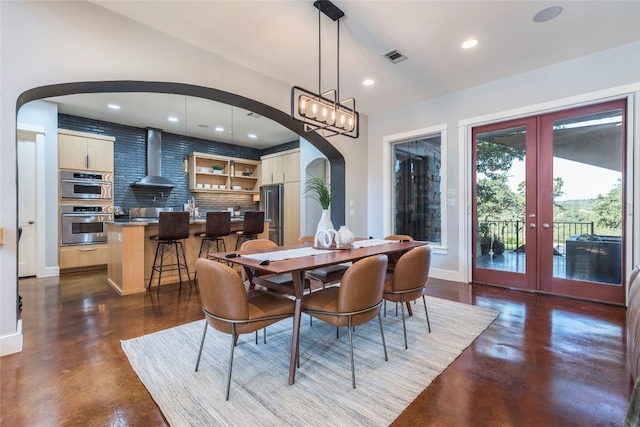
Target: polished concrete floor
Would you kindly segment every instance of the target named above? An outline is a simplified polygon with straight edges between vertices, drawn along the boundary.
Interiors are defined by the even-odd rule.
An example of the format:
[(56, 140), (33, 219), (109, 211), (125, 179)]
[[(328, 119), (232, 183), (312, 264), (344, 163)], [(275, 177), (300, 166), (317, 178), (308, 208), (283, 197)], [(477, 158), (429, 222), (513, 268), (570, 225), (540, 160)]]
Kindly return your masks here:
[[(625, 308), (496, 288), (429, 279), (429, 294), (495, 309), (501, 313), (494, 323), (399, 416), (393, 426), (621, 426), (632, 385), (625, 361)], [(120, 346), (120, 341), (203, 318), (197, 287), (178, 290), (177, 286), (163, 287), (159, 297), (156, 293), (119, 297), (106, 283), (105, 272), (67, 274), (57, 278), (20, 280), (24, 343), (23, 352), (0, 358), (0, 426), (161, 426), (166, 424), (162, 414), (130, 366)], [(214, 393), (211, 404), (225, 404)], [(323, 426), (323, 420), (313, 420), (312, 425)], [(284, 377), (282, 387), (289, 387)]]

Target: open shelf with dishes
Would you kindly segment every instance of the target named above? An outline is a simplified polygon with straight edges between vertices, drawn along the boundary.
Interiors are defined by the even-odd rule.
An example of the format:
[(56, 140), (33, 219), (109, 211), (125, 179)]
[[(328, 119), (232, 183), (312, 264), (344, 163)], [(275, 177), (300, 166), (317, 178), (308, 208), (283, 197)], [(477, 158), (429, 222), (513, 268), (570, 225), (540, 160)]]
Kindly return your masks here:
[(204, 153), (191, 152), (189, 156), (189, 190), (199, 192), (228, 192), (257, 194), (259, 189), (258, 176), (260, 161), (213, 155)]

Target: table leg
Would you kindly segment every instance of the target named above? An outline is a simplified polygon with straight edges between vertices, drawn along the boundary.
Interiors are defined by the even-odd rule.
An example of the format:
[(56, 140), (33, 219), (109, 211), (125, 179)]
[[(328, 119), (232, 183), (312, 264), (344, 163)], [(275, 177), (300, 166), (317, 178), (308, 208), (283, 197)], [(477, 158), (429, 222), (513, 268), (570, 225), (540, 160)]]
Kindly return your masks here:
[(247, 278), (249, 285), (249, 290), (253, 290), (255, 287), (255, 283), (254, 285), (253, 280), (254, 272), (252, 268), (245, 266), (243, 266), (243, 269)]
[(293, 323), (291, 354), (289, 380), (289, 384), (293, 385), (295, 381), (295, 377), (299, 347), (299, 336), (301, 320), (301, 303), (304, 287), (304, 271), (292, 271), (294, 289), (296, 298), (295, 303), (295, 309)]

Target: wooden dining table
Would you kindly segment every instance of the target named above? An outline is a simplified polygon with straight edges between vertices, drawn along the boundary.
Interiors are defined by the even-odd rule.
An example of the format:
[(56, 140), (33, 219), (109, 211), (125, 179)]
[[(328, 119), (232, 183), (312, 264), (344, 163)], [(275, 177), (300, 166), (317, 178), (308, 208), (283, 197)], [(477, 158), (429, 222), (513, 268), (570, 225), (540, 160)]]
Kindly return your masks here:
[[(402, 253), (419, 246), (425, 245), (427, 242), (409, 241), (393, 241), (389, 240), (381, 241), (365, 240), (367, 246), (353, 249), (317, 248), (323, 250), (312, 255), (284, 259), (280, 259), (284, 251), (313, 247), (309, 245), (301, 245), (281, 246), (257, 250), (236, 251), (228, 252), (213, 252), (208, 254), (209, 259), (232, 262), (241, 266), (244, 270), (250, 283), (256, 271), (261, 271), (261, 274), (291, 274), (293, 281), (293, 296), (295, 296), (295, 310), (293, 324), (289, 379), (289, 384), (294, 384), (295, 378), (301, 318), (301, 311), (306, 271), (331, 265), (349, 262), (354, 262), (367, 257), (384, 254)], [(250, 255), (258, 255), (261, 259), (249, 258)], [(269, 260), (270, 256), (275, 260)], [(270, 262), (264, 262), (265, 258)]]

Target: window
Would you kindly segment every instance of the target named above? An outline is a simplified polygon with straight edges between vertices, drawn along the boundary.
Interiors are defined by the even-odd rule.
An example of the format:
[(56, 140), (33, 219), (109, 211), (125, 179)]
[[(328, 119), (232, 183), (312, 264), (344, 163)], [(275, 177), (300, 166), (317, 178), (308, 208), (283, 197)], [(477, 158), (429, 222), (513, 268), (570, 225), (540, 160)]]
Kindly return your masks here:
[(438, 131), (419, 134), (410, 138), (397, 141), (392, 143), (392, 151), (393, 171), (392, 175), (393, 201), (393, 233), (410, 235), (417, 240), (430, 242), (438, 245), (442, 244), (442, 196), (441, 179), (442, 155), (441, 145), (444, 132)]

